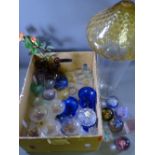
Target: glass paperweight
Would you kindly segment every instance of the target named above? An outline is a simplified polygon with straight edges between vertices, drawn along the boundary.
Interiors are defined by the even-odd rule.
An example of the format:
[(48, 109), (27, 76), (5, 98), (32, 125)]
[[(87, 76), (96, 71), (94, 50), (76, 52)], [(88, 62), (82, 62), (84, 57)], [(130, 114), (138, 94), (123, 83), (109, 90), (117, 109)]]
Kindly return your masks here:
[(38, 137), (39, 135), (38, 129), (38, 125), (36, 123), (32, 122), (31, 122), (28, 127), (27, 132), (27, 136), (32, 137)]
[(48, 108), (51, 113), (52, 113), (51, 116), (54, 115), (55, 116), (60, 114), (64, 112), (65, 108), (65, 105), (63, 101), (62, 103), (62, 101), (58, 99), (53, 99), (55, 100), (52, 100), (51, 104), (49, 106), (49, 108)]
[(81, 125), (83, 126), (84, 130), (88, 131), (90, 127), (94, 126), (96, 123), (97, 118), (96, 114), (92, 109), (88, 108), (84, 108), (79, 110), (78, 110), (77, 114), (77, 118)]
[(38, 105), (43, 104), (43, 99), (40, 97), (36, 97), (33, 102), (32, 104), (35, 106)]
[(115, 133), (122, 131), (122, 130), (124, 126), (124, 124), (122, 120), (118, 118), (113, 118), (109, 123), (109, 127), (112, 132)]
[(122, 119), (127, 119), (128, 117), (128, 107), (126, 106), (121, 106), (116, 109), (116, 113), (117, 117), (121, 118)]
[(135, 54), (135, 3), (130, 0), (122, 0), (115, 5), (110, 8), (103, 11), (99, 13), (91, 19), (90, 23), (88, 24), (87, 31), (88, 41), (92, 49), (100, 55), (101, 55), (105, 58), (112, 60), (134, 60)]
[(56, 93), (55, 89), (46, 89), (43, 91), (43, 95), (42, 95), (45, 100), (51, 100), (55, 98)]
[(66, 117), (68, 118), (65, 118), (62, 122), (62, 131), (65, 135), (69, 136), (80, 135), (82, 130), (81, 131), (81, 126), (79, 122), (80, 121), (78, 121), (74, 118)]
[(124, 151), (128, 149), (130, 145), (130, 140), (126, 137), (123, 136), (118, 138), (114, 141), (115, 146), (116, 144), (116, 149), (119, 151)]
[(105, 100), (107, 107), (114, 109), (117, 107), (118, 107), (119, 103), (118, 98), (114, 96), (111, 96), (109, 97)]
[(44, 89), (42, 85), (37, 85), (39, 84), (32, 83), (30, 88), (32, 93), (37, 96), (41, 95), (43, 91), (43, 89)]
[(38, 130), (39, 136), (42, 137), (48, 137), (61, 135), (61, 125), (58, 121), (54, 120), (49, 120), (51, 121), (46, 121)]
[(106, 107), (102, 109), (102, 119), (105, 121), (109, 121), (114, 117), (114, 113), (112, 109), (108, 108), (107, 109)]
[(29, 117), (30, 115), (30, 120), (33, 122), (38, 123), (42, 122), (46, 119), (48, 115), (48, 111), (45, 105), (40, 105), (33, 107), (30, 112), (30, 113)]

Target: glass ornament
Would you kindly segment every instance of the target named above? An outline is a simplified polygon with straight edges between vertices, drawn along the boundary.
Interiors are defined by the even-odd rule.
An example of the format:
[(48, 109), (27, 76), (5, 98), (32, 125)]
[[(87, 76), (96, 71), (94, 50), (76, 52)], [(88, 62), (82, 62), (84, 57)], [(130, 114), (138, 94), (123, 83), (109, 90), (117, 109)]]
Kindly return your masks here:
[(90, 23), (88, 24), (87, 31), (87, 35), (88, 41), (92, 49), (100, 55), (101, 55), (105, 58), (112, 60), (134, 60), (135, 56), (135, 3), (130, 0), (122, 0), (110, 8), (103, 11), (99, 13), (91, 19)]
[(48, 115), (48, 111), (46, 106), (44, 105), (39, 105), (34, 107), (33, 107), (30, 112), (30, 116), (29, 114), (30, 118), (30, 120), (33, 122), (38, 123), (42, 122), (46, 119)]
[(88, 108), (84, 108), (77, 111), (77, 118), (80, 123), (83, 127), (85, 131), (88, 131), (90, 127), (94, 126), (96, 124), (97, 118), (96, 114), (92, 109)]
[(62, 133), (63, 133), (68, 136), (80, 135), (81, 131), (82, 131), (81, 128), (82, 128), (79, 122), (80, 121), (78, 121), (74, 118), (66, 117), (68, 118), (63, 119), (62, 124)]

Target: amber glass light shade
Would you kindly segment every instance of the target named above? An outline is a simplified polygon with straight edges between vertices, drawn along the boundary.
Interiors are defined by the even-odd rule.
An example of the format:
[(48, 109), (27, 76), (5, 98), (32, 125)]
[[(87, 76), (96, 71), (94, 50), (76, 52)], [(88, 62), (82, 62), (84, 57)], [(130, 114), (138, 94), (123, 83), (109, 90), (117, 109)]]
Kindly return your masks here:
[(87, 31), (87, 35), (88, 41), (92, 49), (100, 55), (110, 60), (134, 60), (135, 56), (135, 3), (130, 0), (122, 0), (122, 1), (118, 3), (110, 8), (99, 13), (91, 19), (90, 23), (88, 24)]

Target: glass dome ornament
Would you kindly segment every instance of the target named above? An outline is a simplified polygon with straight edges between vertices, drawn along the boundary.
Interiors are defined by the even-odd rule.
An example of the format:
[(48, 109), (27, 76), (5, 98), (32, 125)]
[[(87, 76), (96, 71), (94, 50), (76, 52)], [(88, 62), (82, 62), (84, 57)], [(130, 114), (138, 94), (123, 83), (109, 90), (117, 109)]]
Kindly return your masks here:
[(99, 84), (101, 98), (105, 98), (109, 95), (113, 95), (114, 90), (116, 89), (123, 75), (123, 74), (127, 69), (131, 61), (135, 59), (135, 6), (134, 2), (131, 1), (133, 0), (122, 0), (113, 6), (99, 13), (91, 19), (91, 20), (88, 25), (87, 30), (87, 36), (90, 46), (97, 54), (97, 65), (99, 77), (99, 81), (100, 85)]

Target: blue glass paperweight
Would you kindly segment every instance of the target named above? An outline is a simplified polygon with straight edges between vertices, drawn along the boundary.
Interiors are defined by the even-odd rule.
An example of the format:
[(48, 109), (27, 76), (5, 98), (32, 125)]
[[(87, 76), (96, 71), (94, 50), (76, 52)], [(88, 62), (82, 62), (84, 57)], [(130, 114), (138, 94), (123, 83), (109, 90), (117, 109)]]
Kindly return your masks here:
[(116, 109), (116, 113), (117, 117), (122, 118), (120, 119), (124, 119), (128, 118), (128, 107), (126, 106), (121, 106)]
[(66, 76), (62, 75), (58, 75), (58, 76), (55, 81), (55, 88), (58, 89), (63, 89), (67, 87), (68, 85), (68, 80)]
[(122, 131), (124, 124), (122, 120), (116, 117), (112, 119), (109, 123), (109, 127), (112, 132), (115, 133)]
[(119, 103), (118, 98), (114, 96), (111, 96), (109, 97), (105, 100), (107, 107), (111, 108), (115, 109), (114, 108), (118, 107)]
[(88, 108), (82, 108), (84, 109), (80, 109), (77, 113), (77, 118), (81, 125), (83, 126), (84, 130), (88, 132), (89, 128), (95, 125), (97, 120), (97, 118), (96, 114), (92, 109)]
[(88, 107), (93, 109), (94, 111), (96, 108), (96, 102), (97, 98), (96, 100), (97, 97), (96, 92), (93, 88), (89, 87), (84, 87), (80, 89), (78, 93), (79, 99), (80, 97), (80, 102), (79, 103), (82, 108), (84, 108)]

